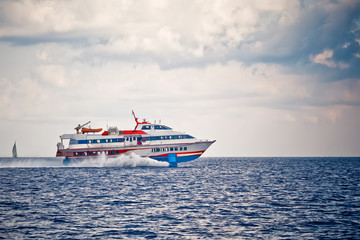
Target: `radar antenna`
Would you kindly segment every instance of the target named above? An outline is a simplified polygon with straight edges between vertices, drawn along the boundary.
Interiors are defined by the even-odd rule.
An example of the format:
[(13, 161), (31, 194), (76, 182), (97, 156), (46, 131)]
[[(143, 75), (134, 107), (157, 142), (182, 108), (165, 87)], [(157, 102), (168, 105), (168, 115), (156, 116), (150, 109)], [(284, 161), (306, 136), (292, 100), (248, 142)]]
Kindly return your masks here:
[(92, 121), (88, 121), (88, 122), (82, 125), (78, 124), (78, 126), (74, 128), (76, 130), (77, 134), (81, 133), (78, 131), (83, 127), (90, 123)]

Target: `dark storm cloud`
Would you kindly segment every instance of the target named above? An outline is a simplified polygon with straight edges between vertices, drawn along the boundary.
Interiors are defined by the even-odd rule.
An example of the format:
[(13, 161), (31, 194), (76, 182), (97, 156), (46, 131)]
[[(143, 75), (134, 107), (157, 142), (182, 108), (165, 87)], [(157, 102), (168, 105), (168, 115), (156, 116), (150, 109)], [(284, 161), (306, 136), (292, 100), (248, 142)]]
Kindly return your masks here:
[[(224, 4), (222, 13), (211, 7), (207, 12), (197, 12), (198, 8), (190, 6), (195, 14), (188, 17), (193, 20), (195, 26), (209, 25), (208, 30), (203, 27), (183, 26), (175, 22), (166, 22), (170, 26), (166, 27), (156, 22), (153, 15), (144, 16), (142, 24), (138, 24), (137, 19), (128, 19), (129, 23), (121, 21), (114, 16), (109, 17), (114, 20), (107, 23), (114, 25), (100, 25), (96, 22), (84, 22), (84, 18), (76, 12), (77, 7), (70, 5), (67, 13), (64, 7), (54, 4), (54, 9), (50, 10), (40, 2), (14, 3), (5, 1), (1, 10), (0, 41), (5, 41), (17, 45), (35, 45), (41, 43), (52, 43), (67, 44), (76, 48), (83, 48), (82, 61), (93, 63), (93, 59), (148, 62), (156, 62), (164, 69), (193, 66), (202, 67), (218, 62), (226, 63), (228, 61), (236, 60), (248, 65), (259, 63), (279, 64), (288, 67), (292, 71), (304, 72), (325, 73), (327, 79), (337, 80), (343, 77), (359, 77), (359, 57), (355, 54), (360, 52), (359, 43), (355, 41), (359, 38), (359, 22), (360, 2), (352, 1), (300, 1), (298, 6), (289, 6), (276, 10), (258, 5), (245, 4), (240, 6), (235, 4)], [(347, 64), (347, 68), (334, 68), (311, 62), (310, 57), (321, 53), (328, 48), (333, 51), (332, 61)], [(36, 12), (30, 12), (27, 22), (20, 16), (26, 7), (43, 14), (41, 19)], [(61, 15), (50, 17), (57, 12), (55, 7), (60, 7), (68, 17), (64, 19), (65, 25), (60, 24)], [(114, 39), (118, 39), (125, 48), (129, 44), (128, 51), (119, 50)], [(153, 45), (148, 49), (144, 49), (144, 43), (149, 40)], [(179, 45), (178, 49), (170, 48), (166, 49), (167, 44)], [(165, 29), (165, 35), (159, 36), (157, 30)], [(130, 41), (132, 36), (137, 36), (137, 42)], [(77, 23), (73, 25), (71, 20), (75, 15)], [(203, 30), (203, 35), (193, 36)], [(237, 15), (226, 16), (234, 11)], [(122, 10), (124, 14), (131, 13), (131, 9), (127, 12)], [(177, 13), (177, 17), (181, 18), (183, 14)], [(169, 37), (168, 42), (164, 41), (164, 37)], [(91, 19), (101, 19), (99, 15)], [(146, 34), (141, 35), (145, 31), (150, 31)], [(202, 36), (207, 40), (201, 41)], [(156, 10), (150, 13), (157, 14)], [(10, 10), (15, 12), (10, 15)], [(199, 48), (201, 53), (197, 54)], [(154, 29), (154, 32), (147, 29)]]
[[(339, 3), (333, 5), (330, 9), (323, 6), (322, 2), (315, 2), (314, 5), (308, 5), (299, 11), (299, 15), (292, 24), (284, 25), (273, 23), (264, 31), (259, 31), (254, 34), (251, 42), (239, 43), (239, 48), (236, 54), (239, 61), (245, 61), (249, 63), (258, 62), (275, 63), (290, 67), (292, 71), (329, 72), (332, 76), (328, 79), (338, 79), (344, 77), (359, 77), (359, 57), (355, 55), (360, 52), (359, 44), (356, 40), (360, 38), (358, 32), (353, 31), (356, 20), (359, 16), (360, 8), (360, 2), (352, 5), (342, 5)], [(336, 62), (341, 62), (350, 66), (345, 69), (332, 69), (327, 66), (316, 66), (309, 60), (309, 56), (318, 54), (327, 49), (331, 49), (334, 52), (332, 60)], [(250, 43), (254, 43), (259, 40), (262, 44), (260, 50), (253, 47)]]

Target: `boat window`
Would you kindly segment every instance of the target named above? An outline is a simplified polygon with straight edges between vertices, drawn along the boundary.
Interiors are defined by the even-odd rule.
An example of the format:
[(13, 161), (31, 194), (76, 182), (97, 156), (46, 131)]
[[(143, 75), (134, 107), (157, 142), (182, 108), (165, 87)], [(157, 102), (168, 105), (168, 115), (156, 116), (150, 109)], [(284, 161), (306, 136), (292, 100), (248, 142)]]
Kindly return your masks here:
[(184, 148), (180, 147), (180, 151), (184, 150), (182, 149)]
[(184, 151), (188, 150), (187, 149), (187, 147), (184, 147)]
[(168, 127), (163, 125), (154, 125), (154, 129), (161, 130), (170, 130), (172, 129)]
[(151, 126), (149, 125), (144, 125), (144, 127), (143, 125), (141, 129), (143, 130), (147, 130), (151, 129)]
[(173, 151), (173, 148), (170, 148), (170, 151)]
[(175, 147), (175, 151), (178, 151), (178, 149), (179, 148)]

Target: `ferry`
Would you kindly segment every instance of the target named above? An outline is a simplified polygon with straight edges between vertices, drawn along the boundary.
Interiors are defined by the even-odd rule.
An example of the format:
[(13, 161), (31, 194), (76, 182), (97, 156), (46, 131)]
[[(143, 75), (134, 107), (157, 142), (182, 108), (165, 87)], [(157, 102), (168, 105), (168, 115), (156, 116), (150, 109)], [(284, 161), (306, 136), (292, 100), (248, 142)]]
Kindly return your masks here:
[(136, 124), (134, 130), (120, 130), (116, 127), (110, 127), (106, 130), (99, 128), (94, 129), (85, 127), (90, 121), (82, 125), (75, 127), (76, 133), (72, 134), (64, 134), (60, 136), (61, 141), (57, 145), (57, 157), (65, 157), (62, 164), (67, 165), (73, 162), (99, 157), (101, 155), (108, 157), (116, 157), (123, 154), (127, 155), (134, 154), (138, 155), (142, 157), (146, 157), (160, 161), (168, 162), (170, 167), (177, 167), (178, 163), (194, 160), (200, 157), (215, 140), (210, 140), (198, 139), (184, 132), (175, 131), (171, 128), (160, 123), (158, 124), (149, 122), (144, 119), (141, 123), (132, 111)]

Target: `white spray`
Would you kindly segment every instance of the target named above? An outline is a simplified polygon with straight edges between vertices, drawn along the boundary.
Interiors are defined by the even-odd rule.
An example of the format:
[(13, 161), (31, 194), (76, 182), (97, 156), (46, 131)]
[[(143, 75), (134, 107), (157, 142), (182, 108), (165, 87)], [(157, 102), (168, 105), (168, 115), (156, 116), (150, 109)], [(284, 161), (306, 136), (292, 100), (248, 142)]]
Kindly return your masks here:
[(109, 157), (104, 154), (103, 154), (96, 158), (87, 159), (82, 161), (76, 162), (75, 160), (74, 162), (69, 164), (68, 167), (142, 167), (146, 166), (163, 167), (168, 167), (170, 163), (166, 162), (162, 162), (151, 159), (146, 157), (142, 157), (136, 154), (132, 153), (131, 154), (127, 154), (121, 155), (117, 157)]

